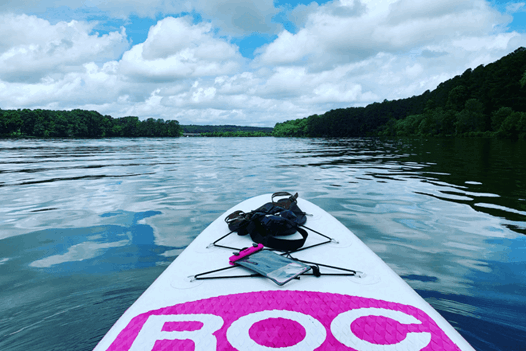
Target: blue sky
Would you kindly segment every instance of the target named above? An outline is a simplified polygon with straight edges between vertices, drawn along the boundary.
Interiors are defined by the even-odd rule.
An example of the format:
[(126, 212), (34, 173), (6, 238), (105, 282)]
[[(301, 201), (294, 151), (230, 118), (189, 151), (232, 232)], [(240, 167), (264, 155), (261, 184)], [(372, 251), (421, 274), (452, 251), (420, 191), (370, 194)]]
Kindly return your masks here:
[[(149, 28), (167, 16), (179, 17), (180, 16), (189, 15), (193, 17), (195, 23), (203, 22), (203, 18), (196, 11), (190, 12), (156, 13), (154, 16), (142, 17), (132, 13), (126, 18), (113, 18), (96, 8), (85, 5), (74, 10), (64, 6), (57, 8), (46, 8), (44, 12), (28, 12), (55, 23), (59, 21), (67, 21), (72, 19), (79, 20), (88, 20), (101, 22), (93, 29), (102, 34), (117, 30), (122, 26), (125, 27), (129, 38), (132, 43), (143, 43), (147, 38)], [(254, 58), (254, 52), (258, 47), (271, 42), (277, 37), (277, 34), (265, 34), (255, 32), (229, 39), (234, 43), (239, 46), (241, 54), (245, 57), (250, 58)], [(299, 5), (310, 5), (313, 1), (274, 1), (274, 6), (280, 9), (279, 13), (272, 17), (272, 21), (280, 25), (286, 30), (292, 33), (296, 33), (298, 28), (286, 15)], [(513, 14), (513, 20), (509, 25), (510, 30), (526, 32), (526, 11), (522, 10)], [(506, 7), (511, 4), (520, 3), (500, 0), (496, 0), (489, 3), (495, 8), (504, 13), (506, 12)], [(315, 1), (319, 5), (330, 2), (327, 0)]]
[(129, 115), (179, 120), (183, 124), (230, 124), (272, 126), (277, 122), (302, 117), (340, 107), (363, 106), (376, 101), (397, 99), (419, 94), (468, 69), (492, 62), (526, 44), (526, 5), (521, 2), (473, 0), (343, 0), (321, 1), (219, 0), (6, 0), (0, 7), (0, 73), (0, 108), (92, 109), (116, 117)]
[[(199, 13), (195, 11), (189, 12), (180, 12), (158, 13), (145, 17), (132, 13), (125, 18), (114, 18), (95, 7), (85, 5), (72, 9), (63, 5), (56, 8), (52, 8), (48, 7), (44, 9), (40, 8), (35, 11), (29, 11), (26, 13), (48, 20), (52, 23), (56, 23), (60, 21), (79, 20), (96, 21), (100, 23), (93, 29), (102, 34), (106, 34), (112, 31), (118, 30), (122, 26), (126, 28), (129, 40), (133, 43), (143, 43), (147, 38), (149, 28), (167, 16), (179, 17), (190, 15), (193, 19), (194, 23), (199, 23), (204, 20)], [(263, 45), (272, 42), (277, 36), (277, 34), (260, 33), (254, 32), (230, 38), (231, 42), (239, 46), (241, 54), (245, 57), (250, 58), (254, 58), (254, 50)], [(291, 11), (299, 5), (308, 5), (314, 1), (274, 1), (274, 6), (281, 11), (272, 17), (272, 22), (280, 25), (286, 30), (292, 33), (296, 33), (298, 29), (296, 25), (287, 17), (287, 13)], [(315, 1), (319, 5), (330, 2), (326, 0)]]

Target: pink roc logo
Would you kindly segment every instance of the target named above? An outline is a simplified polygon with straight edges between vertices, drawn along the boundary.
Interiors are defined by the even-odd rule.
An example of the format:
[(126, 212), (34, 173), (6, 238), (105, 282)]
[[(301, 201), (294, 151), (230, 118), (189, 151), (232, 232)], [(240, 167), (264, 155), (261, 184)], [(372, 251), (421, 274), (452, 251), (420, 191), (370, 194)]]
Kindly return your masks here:
[(146, 350), (158, 351), (179, 350), (197, 351), (212, 350), (265, 351), (278, 349), (282, 351), (331, 350), (385, 351), (422, 350), (429, 351), (460, 350), (445, 334), (427, 314), (415, 307), (373, 299), (336, 294), (305, 291), (262, 291), (222, 296), (184, 303), (144, 313), (133, 318), (109, 347), (108, 351), (123, 350), (127, 351)]

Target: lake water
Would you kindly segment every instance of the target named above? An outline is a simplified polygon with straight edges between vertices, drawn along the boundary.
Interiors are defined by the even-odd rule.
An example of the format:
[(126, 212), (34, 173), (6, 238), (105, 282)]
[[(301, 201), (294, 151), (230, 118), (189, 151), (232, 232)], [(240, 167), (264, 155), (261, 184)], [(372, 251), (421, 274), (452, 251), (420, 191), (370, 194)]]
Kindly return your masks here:
[(193, 239), (211, 222), (227, 209), (252, 196), (279, 191), (296, 192), (331, 213), (359, 237), (447, 319), (478, 350), (526, 350), (526, 143), (483, 139), (443, 139), (388, 141), (369, 139), (181, 138), (173, 139), (27, 140), (0, 140), (0, 350), (91, 350), (118, 318)]

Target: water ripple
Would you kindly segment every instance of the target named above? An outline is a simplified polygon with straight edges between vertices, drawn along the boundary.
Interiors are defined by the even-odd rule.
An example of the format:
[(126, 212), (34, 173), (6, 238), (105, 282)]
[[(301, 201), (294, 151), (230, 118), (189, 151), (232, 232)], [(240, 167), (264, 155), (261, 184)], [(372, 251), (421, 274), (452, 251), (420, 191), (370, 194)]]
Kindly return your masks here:
[[(436, 308), (478, 349), (512, 350), (514, 342), (526, 343), (526, 326), (519, 316), (526, 314), (524, 259), (526, 241), (526, 144), (494, 140), (467, 139), (421, 140), (227, 138), (136, 139), (64, 140), (0, 140), (0, 317), (0, 350), (23, 350), (38, 342), (41, 350), (90, 350), (120, 315), (185, 247), (211, 222), (230, 207), (249, 197), (283, 190), (294, 192), (327, 210), (357, 235)], [(509, 342), (489, 333), (494, 329), (507, 335)]]

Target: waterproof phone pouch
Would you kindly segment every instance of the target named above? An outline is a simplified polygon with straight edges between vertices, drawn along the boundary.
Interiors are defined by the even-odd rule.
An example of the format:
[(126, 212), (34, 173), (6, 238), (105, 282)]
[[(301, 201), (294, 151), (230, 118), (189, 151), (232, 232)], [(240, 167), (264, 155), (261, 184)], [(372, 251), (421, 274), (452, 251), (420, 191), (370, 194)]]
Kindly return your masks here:
[(239, 260), (235, 261), (235, 265), (240, 265), (260, 274), (270, 279), (280, 286), (311, 269), (311, 267), (298, 261), (287, 258), (268, 250), (263, 250), (254, 253)]

